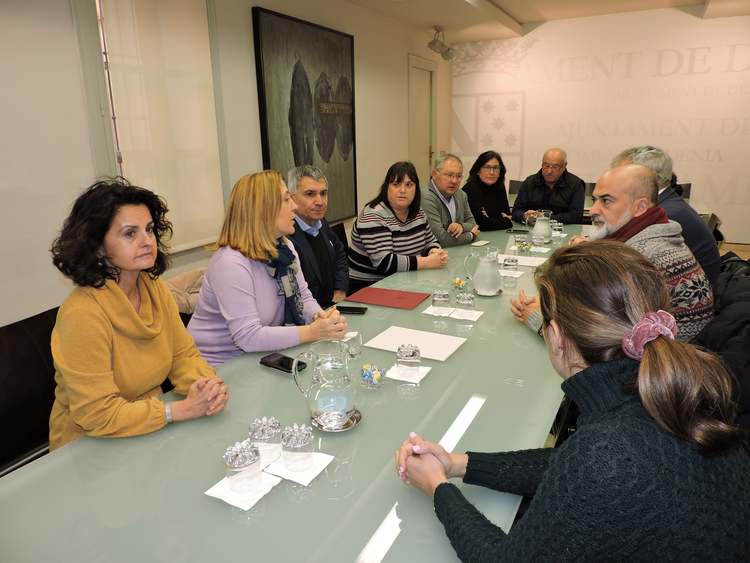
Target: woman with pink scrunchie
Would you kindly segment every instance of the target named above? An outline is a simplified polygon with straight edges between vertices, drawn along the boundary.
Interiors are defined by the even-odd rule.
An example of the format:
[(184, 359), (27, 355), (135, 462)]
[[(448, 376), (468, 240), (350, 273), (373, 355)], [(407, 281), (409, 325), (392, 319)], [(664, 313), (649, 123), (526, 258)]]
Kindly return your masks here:
[[(564, 380), (562, 389), (580, 408), (577, 431), (559, 448), (491, 453), (452, 453), (412, 432), (395, 453), (396, 470), (402, 480), (433, 497), (434, 509), (461, 561), (623, 561), (627, 560), (750, 561), (750, 459), (748, 436), (733, 423), (732, 379), (715, 356), (674, 338), (677, 325), (667, 309), (671, 300), (661, 273), (638, 252), (620, 242), (603, 240), (558, 249), (536, 273), (546, 346), (553, 367)], [(507, 532), (486, 519), (449, 479), (462, 478), (463, 482), (532, 498), (524, 516)]]

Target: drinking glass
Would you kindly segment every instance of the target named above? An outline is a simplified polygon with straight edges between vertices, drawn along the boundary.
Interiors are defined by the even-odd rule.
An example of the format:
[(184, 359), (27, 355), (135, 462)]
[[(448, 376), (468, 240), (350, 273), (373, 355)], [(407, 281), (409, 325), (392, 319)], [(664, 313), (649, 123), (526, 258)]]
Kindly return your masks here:
[(503, 270), (514, 271), (518, 270), (518, 258), (515, 256), (506, 256), (503, 261), (502, 268)]
[(396, 366), (399, 374), (404, 376), (415, 377), (419, 375), (419, 369), (421, 365), (421, 354), (419, 348), (413, 344), (403, 344), (398, 347), (396, 355)]
[(361, 356), (363, 343), (363, 338), (361, 332), (357, 331), (358, 332), (350, 332), (346, 334), (345, 340), (350, 358), (355, 359)]
[(450, 305), (450, 291), (443, 289), (437, 289), (433, 291), (432, 298), (432, 305), (438, 307), (446, 307)]
[(223, 456), (225, 464), (226, 477), (229, 482), (229, 486), (232, 491), (240, 493), (248, 493), (254, 491), (260, 483), (261, 472), (260, 455), (258, 448), (253, 445), (248, 438), (227, 448)]
[(280, 453), (280, 448), (281, 426), (279, 420), (275, 417), (264, 417), (254, 419), (249, 426), (248, 438), (259, 450), (266, 462), (272, 461), (279, 457)]
[(288, 470), (295, 472), (299, 472), (307, 470), (312, 464), (313, 440), (313, 432), (310, 426), (294, 424), (295, 425), (285, 427), (281, 435), (282, 453), (282, 459)]

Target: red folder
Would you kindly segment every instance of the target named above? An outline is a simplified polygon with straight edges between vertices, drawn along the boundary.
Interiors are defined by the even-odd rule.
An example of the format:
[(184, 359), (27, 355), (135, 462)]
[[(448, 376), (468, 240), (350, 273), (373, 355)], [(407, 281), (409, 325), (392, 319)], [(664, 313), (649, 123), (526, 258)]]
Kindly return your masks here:
[(412, 309), (427, 298), (431, 294), (422, 292), (403, 291), (390, 289), (371, 287), (366, 287), (345, 298), (348, 301), (404, 309)]

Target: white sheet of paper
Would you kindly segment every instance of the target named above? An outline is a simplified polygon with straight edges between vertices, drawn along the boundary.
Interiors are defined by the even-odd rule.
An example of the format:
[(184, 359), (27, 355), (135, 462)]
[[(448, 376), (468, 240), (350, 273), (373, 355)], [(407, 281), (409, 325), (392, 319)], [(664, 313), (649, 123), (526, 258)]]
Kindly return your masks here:
[(358, 334), (359, 333), (355, 331), (353, 332), (347, 332), (342, 340), (345, 342), (357, 336)]
[(500, 272), (501, 276), (504, 276), (516, 278), (522, 277), (524, 273), (523, 271), (515, 270), (509, 270), (501, 269)]
[(401, 344), (413, 344), (419, 347), (422, 357), (440, 361), (444, 361), (467, 340), (467, 339), (454, 336), (396, 326), (391, 326), (367, 342), (364, 346), (395, 352)]
[(519, 266), (525, 266), (536, 267), (542, 264), (546, 261), (546, 258), (540, 257), (527, 256), (513, 255), (499, 254), (498, 257), (500, 264), (502, 264), (503, 259), (509, 256), (517, 258)]
[(471, 242), (471, 246), (480, 247), (488, 244), (491, 242), (488, 240), (479, 240), (472, 243)]
[(482, 316), (484, 312), (482, 311), (470, 310), (457, 308), (451, 313), (450, 317), (454, 319), (476, 321)]
[(449, 307), (433, 306), (431, 305), (421, 312), (424, 314), (432, 315), (433, 316), (446, 317), (450, 316), (454, 309), (455, 308)]
[(334, 456), (320, 452), (311, 452), (312, 459), (310, 467), (302, 471), (293, 471), (287, 468), (282, 457), (264, 469), (264, 471), (273, 475), (296, 482), (304, 486), (308, 486), (327, 466), (334, 458)]
[(409, 383), (418, 384), (427, 374), (431, 370), (431, 366), (420, 366), (417, 374), (404, 374), (400, 372), (398, 366), (395, 365), (386, 371), (386, 377), (394, 380), (403, 381)]
[(241, 493), (231, 490), (228, 479), (224, 478), (205, 492), (206, 495), (222, 500), (231, 505), (246, 511), (252, 507), (275, 486), (283, 479), (276, 476), (261, 472), (259, 485), (254, 491)]
[(553, 238), (560, 238), (562, 239), (567, 237), (568, 235), (567, 233), (561, 232), (553, 232), (552, 235)]

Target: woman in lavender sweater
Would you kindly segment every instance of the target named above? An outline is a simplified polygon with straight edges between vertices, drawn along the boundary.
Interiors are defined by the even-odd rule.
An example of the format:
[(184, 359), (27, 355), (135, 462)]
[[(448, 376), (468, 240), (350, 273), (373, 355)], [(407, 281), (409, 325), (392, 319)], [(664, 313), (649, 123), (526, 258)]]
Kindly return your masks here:
[(217, 244), (218, 249), (212, 258), (204, 278), (196, 310), (188, 326), (203, 357), (212, 365), (220, 364), (242, 353), (277, 350), (321, 339), (341, 339), (346, 331), (346, 319), (334, 308), (322, 311), (310, 292), (299, 265), (297, 253), (286, 237), (294, 232), (295, 205), (279, 173), (275, 171), (265, 171), (241, 177), (233, 187), (226, 216)]

